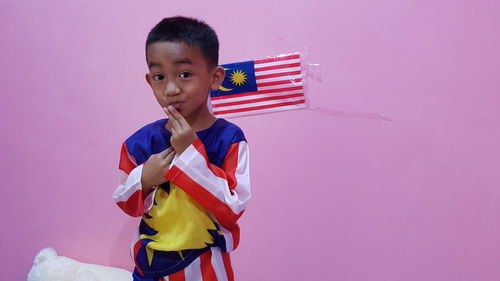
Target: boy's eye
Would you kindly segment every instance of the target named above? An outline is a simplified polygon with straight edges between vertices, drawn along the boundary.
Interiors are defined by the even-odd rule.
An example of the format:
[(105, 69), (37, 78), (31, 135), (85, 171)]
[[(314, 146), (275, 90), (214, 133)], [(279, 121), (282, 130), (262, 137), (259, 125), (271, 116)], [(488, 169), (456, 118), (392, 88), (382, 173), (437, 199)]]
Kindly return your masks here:
[(192, 74), (188, 72), (184, 72), (180, 73), (179, 77), (182, 78), (187, 78), (191, 77)]
[(164, 79), (164, 75), (159, 74), (155, 74), (154, 76), (153, 74), (153, 80), (158, 81), (162, 80)]

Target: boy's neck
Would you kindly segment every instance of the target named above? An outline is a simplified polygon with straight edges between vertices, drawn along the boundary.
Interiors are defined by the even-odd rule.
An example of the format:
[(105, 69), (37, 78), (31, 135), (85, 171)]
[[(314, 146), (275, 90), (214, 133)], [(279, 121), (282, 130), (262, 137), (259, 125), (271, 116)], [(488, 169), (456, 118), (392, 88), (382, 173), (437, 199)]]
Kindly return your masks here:
[(196, 116), (189, 116), (192, 118), (186, 118), (186, 121), (191, 125), (192, 129), (196, 132), (204, 130), (208, 128), (213, 125), (213, 123), (218, 119), (207, 110), (206, 114), (200, 114)]

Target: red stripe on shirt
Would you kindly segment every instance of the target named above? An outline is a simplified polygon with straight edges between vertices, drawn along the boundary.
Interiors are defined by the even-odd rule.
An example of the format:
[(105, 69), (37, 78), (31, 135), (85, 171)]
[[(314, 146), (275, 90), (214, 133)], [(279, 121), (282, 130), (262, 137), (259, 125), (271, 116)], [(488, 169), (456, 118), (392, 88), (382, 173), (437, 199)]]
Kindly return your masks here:
[(216, 197), (202, 186), (192, 179), (174, 164), (169, 170), (166, 175), (167, 179), (182, 189), (214, 215), (221, 224), (228, 229), (234, 227), (235, 223), (242, 214), (235, 214), (230, 207)]
[(237, 185), (236, 172), (238, 165), (239, 143), (234, 143), (229, 146), (227, 153), (227, 155), (222, 165), (222, 170), (226, 171), (227, 179), (229, 186), (230, 190), (235, 189)]
[(138, 190), (132, 194), (127, 200), (128, 201), (123, 201), (117, 202), (117, 205), (127, 214), (133, 217), (137, 217), (142, 215), (143, 213), (143, 201), (142, 190)]
[(223, 252), (221, 252), (222, 257), (224, 264), (225, 270), (227, 274), (228, 281), (234, 281), (234, 273), (232, 269), (229, 253)]
[(135, 267), (137, 270), (140, 276), (144, 277), (144, 275), (142, 271), (136, 262), (137, 256), (142, 244), (140, 240), (136, 242), (134, 246), (134, 262), (136, 266)]
[(137, 166), (130, 158), (125, 142), (122, 145), (120, 158), (119, 167), (121, 170), (128, 174)]
[[(217, 166), (209, 162), (208, 156), (207, 155), (206, 150), (201, 140), (198, 137), (192, 144), (199, 153), (204, 157), (208, 167), (212, 172), (214, 175), (220, 178), (227, 180), (227, 175), (225, 171)], [(230, 184), (228, 181), (228, 185)]]
[[(205, 147), (200, 139), (198, 139), (192, 144), (197, 150), (205, 159), (210, 170), (217, 176), (226, 180), (227, 183), (230, 190), (235, 189), (237, 185), (236, 172), (238, 165), (239, 147), (239, 143), (234, 143), (229, 146), (226, 156), (222, 165), (222, 169), (215, 165), (209, 162)], [(241, 214), (238, 215), (241, 216)]]
[(185, 278), (185, 272), (184, 270), (180, 270), (180, 271), (174, 273), (168, 276), (169, 277), (169, 281), (186, 281)]
[(212, 252), (209, 250), (201, 255), (200, 258), (200, 266), (202, 278), (203, 281), (217, 281), (217, 278), (211, 262), (211, 260)]

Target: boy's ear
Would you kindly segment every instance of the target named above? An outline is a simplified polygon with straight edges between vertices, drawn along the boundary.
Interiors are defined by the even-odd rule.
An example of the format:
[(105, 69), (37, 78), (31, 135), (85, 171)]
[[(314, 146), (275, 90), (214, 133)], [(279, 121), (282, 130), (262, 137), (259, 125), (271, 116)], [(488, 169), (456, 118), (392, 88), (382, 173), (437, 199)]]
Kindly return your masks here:
[(151, 86), (151, 78), (148, 72), (147, 74), (146, 72), (145, 77), (145, 78), (148, 84)]
[(225, 75), (225, 71), (222, 67), (218, 66), (214, 71), (213, 78), (211, 86), (211, 90), (215, 91), (218, 90), (224, 79)]

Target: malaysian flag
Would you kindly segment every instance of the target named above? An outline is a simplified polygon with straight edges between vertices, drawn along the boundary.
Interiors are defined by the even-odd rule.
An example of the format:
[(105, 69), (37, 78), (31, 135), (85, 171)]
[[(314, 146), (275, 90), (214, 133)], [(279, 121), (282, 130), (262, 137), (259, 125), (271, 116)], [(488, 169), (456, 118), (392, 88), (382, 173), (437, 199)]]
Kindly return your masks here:
[(296, 53), (291, 55), (281, 56), (259, 60), (234, 63), (221, 65), (225, 70), (226, 74), (225, 78), (218, 91), (211, 91), (211, 104), (214, 115), (221, 117), (231, 117), (271, 112), (302, 108), (306, 108), (306, 101), (304, 93), (303, 80), (304, 76), (301, 67), (301, 59), (300, 54)]

